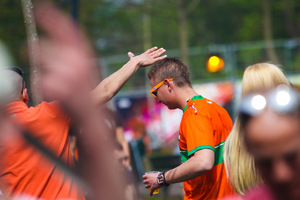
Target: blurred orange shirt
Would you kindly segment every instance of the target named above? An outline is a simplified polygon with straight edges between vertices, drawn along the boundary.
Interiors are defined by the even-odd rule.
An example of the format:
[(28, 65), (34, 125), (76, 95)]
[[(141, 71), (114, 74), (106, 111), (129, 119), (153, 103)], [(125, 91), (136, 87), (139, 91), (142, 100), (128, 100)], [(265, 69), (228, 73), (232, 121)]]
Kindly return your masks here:
[(235, 193), (230, 183), (228, 183), (224, 164), (223, 163), (223, 145), (232, 128), (232, 121), (226, 110), (222, 107), (210, 100), (206, 99), (200, 95), (198, 96), (194, 96), (187, 104), (183, 111), (182, 121), (181, 121), (179, 137), (179, 146), (182, 159), (183, 162), (187, 161), (197, 151), (204, 149), (212, 149), (215, 153), (215, 160), (213, 169), (194, 179), (184, 182), (184, 186), (185, 194), (184, 199), (199, 199), (203, 200), (210, 199), (218, 199)]
[[(50, 161), (36, 149), (25, 141), (21, 135), (12, 133), (1, 138), (0, 149), (1, 162), (0, 181), (2, 185), (5, 189), (3, 193), (10, 196), (27, 195), (35, 198), (50, 199), (85, 199), (81, 189), (79, 189), (69, 176), (59, 169), (54, 163)], [(72, 168), (73, 162), (70, 150), (68, 135), (69, 127), (69, 118), (62, 112), (57, 103), (49, 103), (43, 102), (37, 106), (28, 108), (25, 103), (19, 101), (8, 104), (8, 113), (13, 121), (23, 129), (29, 132), (59, 159)]]

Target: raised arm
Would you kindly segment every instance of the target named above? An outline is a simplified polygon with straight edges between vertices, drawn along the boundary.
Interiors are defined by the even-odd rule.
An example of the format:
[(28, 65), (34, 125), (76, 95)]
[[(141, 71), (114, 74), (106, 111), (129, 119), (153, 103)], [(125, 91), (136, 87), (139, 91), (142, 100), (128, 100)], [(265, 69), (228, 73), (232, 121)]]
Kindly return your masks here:
[(162, 48), (158, 49), (157, 47), (152, 47), (154, 48), (149, 49), (143, 53), (137, 56), (130, 52), (129, 51), (128, 55), (130, 59), (124, 66), (114, 73), (106, 78), (91, 92), (93, 100), (96, 104), (102, 104), (107, 102), (112, 99), (129, 79), (140, 67), (145, 67), (163, 59), (167, 57), (166, 55), (162, 56), (162, 55), (166, 50)]

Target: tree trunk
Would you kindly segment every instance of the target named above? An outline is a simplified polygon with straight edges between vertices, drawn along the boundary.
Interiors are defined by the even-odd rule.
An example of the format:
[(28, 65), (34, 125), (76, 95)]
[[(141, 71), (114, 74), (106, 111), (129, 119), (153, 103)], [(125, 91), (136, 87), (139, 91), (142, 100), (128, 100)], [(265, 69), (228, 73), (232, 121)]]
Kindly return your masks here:
[(151, 48), (152, 44), (151, 43), (151, 25), (150, 8), (149, 1), (147, 0), (145, 0), (144, 5), (143, 22), (143, 45), (144, 51), (150, 48)]
[(39, 66), (39, 50), (38, 43), (39, 41), (37, 33), (36, 26), (34, 18), (32, 8), (33, 10), (33, 6), (31, 0), (22, 0), (21, 3), (22, 3), (22, 7), (27, 34), (28, 48), (29, 55), (30, 71), (30, 82), (32, 97), (33, 104), (36, 105), (40, 103), (41, 102), (41, 98), (38, 84)]
[(263, 28), (264, 36), (266, 43), (267, 49), (266, 47), (267, 55), (269, 60), (276, 64), (279, 64), (279, 61), (275, 51), (274, 46), (272, 35), (272, 20), (271, 13), (270, 0), (264, 0), (262, 1), (263, 5)]
[(295, 38), (299, 37), (299, 32), (297, 30), (297, 26), (294, 22), (293, 24), (294, 7), (293, 2), (290, 0), (285, 0), (284, 7), (283, 6), (284, 10), (283, 10), (285, 21), (285, 25), (287, 32), (291, 38)]
[[(152, 47), (151, 36), (151, 22), (150, 11), (150, 7), (149, 0), (145, 0), (144, 3), (143, 23), (143, 45), (144, 51)], [(149, 110), (150, 110), (150, 108), (154, 106), (155, 100), (152, 95), (148, 92), (146, 94), (147, 98), (147, 102)], [(149, 79), (145, 78), (145, 87), (147, 91), (150, 91), (151, 87), (150, 89)], [(147, 69), (144, 68), (145, 76), (146, 77), (147, 77), (147, 72), (149, 71), (149, 67), (145, 68)]]
[(188, 47), (188, 35), (187, 26), (186, 13), (184, 5), (184, 0), (178, 0), (178, 11), (179, 29), (179, 34), (180, 46), (181, 58), (184, 63), (188, 66), (189, 66)]

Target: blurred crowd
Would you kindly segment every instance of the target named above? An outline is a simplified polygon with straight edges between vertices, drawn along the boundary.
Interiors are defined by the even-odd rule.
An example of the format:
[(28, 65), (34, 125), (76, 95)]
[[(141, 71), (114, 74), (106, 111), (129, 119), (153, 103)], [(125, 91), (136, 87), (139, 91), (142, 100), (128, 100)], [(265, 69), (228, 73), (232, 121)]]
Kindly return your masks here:
[[(143, 174), (143, 183), (151, 196), (160, 188), (183, 182), (185, 199), (300, 199), (300, 117), (300, 95), (278, 66), (270, 63), (257, 63), (247, 67), (242, 80), (242, 89), (240, 107), (236, 118), (233, 122), (226, 110), (211, 100), (196, 93), (192, 86), (189, 69), (183, 62), (176, 58), (167, 58), (165, 49), (154, 47), (139, 55), (128, 52), (128, 62), (116, 72), (102, 80), (98, 78), (98, 67), (95, 61), (95, 55), (88, 41), (73, 21), (51, 4), (43, 2), (35, 6), (35, 18), (39, 27), (44, 34), (39, 44), (39, 74), (37, 78), (38, 92), (44, 100), (33, 106), (28, 106), (29, 96), (22, 68), (15, 66), (0, 66), (0, 199), (123, 199), (130, 200), (141, 199), (131, 165), (132, 161), (130, 146), (126, 140), (120, 117), (117, 113), (111, 110), (107, 104), (139, 68), (152, 65), (148, 73), (149, 84), (152, 86), (151, 93), (158, 102), (164, 104), (170, 109), (179, 109), (183, 111), (178, 140), (182, 164), (166, 171)], [(150, 139), (146, 132), (145, 125), (136, 117), (130, 125), (133, 129), (134, 138), (140, 140), (143, 145), (142, 154), (151, 154)]]

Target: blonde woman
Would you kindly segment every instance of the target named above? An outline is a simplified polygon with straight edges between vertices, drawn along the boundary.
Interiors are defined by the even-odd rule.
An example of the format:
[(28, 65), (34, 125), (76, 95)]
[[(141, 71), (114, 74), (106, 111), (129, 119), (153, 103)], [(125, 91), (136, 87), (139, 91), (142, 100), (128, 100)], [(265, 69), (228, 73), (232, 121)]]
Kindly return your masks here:
[[(241, 117), (237, 116), (235, 123), (231, 132), (226, 141), (224, 148), (224, 161), (227, 173), (227, 177), (228, 176), (236, 192), (241, 195), (244, 195), (246, 191), (257, 185), (263, 182), (255, 167), (253, 158), (247, 152), (244, 144), (243, 131), (240, 127), (240, 118)], [(244, 73), (242, 83), (242, 88), (241, 97), (261, 89), (269, 88), (273, 87), (277, 85), (284, 84), (290, 86), (290, 84), (288, 80), (283, 73), (280, 68), (272, 64), (266, 63), (259, 63), (247, 67)]]

